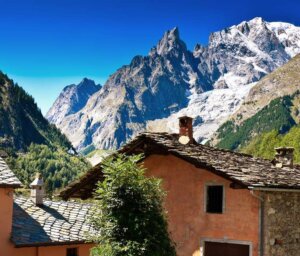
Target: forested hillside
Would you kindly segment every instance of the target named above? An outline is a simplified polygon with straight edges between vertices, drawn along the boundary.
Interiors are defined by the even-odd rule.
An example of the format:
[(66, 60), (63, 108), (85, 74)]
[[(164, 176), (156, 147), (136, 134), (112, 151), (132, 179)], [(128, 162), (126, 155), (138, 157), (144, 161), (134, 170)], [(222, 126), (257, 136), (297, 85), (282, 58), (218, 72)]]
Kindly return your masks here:
[(273, 159), (275, 153), (274, 148), (280, 146), (295, 147), (294, 156), (294, 161), (300, 164), (300, 126), (298, 125), (294, 127), (289, 131), (285, 134), (279, 134), (278, 131), (274, 130), (260, 135), (250, 141), (249, 144), (241, 149), (242, 152), (251, 154), (252, 155), (261, 157), (269, 159)]
[(274, 130), (281, 134), (288, 132), (291, 128), (296, 125), (297, 121), (297, 116), (299, 113), (294, 111), (295, 107), (293, 102), (300, 96), (298, 92), (292, 96), (286, 96), (273, 100), (269, 105), (265, 107), (250, 118), (249, 118), (240, 124), (235, 123), (230, 120), (225, 123), (219, 128), (218, 133), (219, 134), (217, 146), (218, 147), (226, 149), (235, 150), (239, 149), (245, 146), (250, 141), (257, 136), (270, 131)]
[(6, 160), (26, 188), (33, 180), (36, 172), (41, 172), (46, 184), (46, 191), (50, 194), (56, 189), (63, 187), (91, 166), (84, 158), (68, 153), (73, 147), (69, 140), (57, 129), (55, 125), (49, 123), (43, 116), (40, 110), (32, 97), (21, 87), (16, 84), (4, 74), (0, 71), (0, 149), (8, 153), (11, 156)]
[(16, 157), (11, 157), (8, 159), (10, 167), (14, 170), (14, 172), (27, 188), (33, 180), (33, 178), (37, 172), (41, 173), (45, 181), (46, 192), (51, 195), (54, 190), (64, 187), (71, 181), (77, 178), (81, 174), (91, 167), (91, 166), (84, 157), (69, 154), (64, 149), (55, 147), (55, 148), (44, 145), (30, 144), (27, 154), (21, 154)]
[(56, 145), (68, 149), (72, 148), (72, 146), (68, 139), (53, 125), (46, 120), (37, 106), (32, 96), (26, 93), (25, 90), (16, 84), (4, 74), (0, 71), (0, 147), (6, 151), (26, 151), (27, 147), (32, 143), (51, 145)]

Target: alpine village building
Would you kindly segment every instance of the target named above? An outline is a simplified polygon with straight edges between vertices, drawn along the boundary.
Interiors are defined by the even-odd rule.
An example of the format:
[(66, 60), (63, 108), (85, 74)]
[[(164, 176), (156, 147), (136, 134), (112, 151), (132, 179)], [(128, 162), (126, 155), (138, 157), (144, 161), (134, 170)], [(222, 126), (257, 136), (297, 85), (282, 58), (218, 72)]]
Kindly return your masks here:
[[(171, 237), (176, 243), (177, 256), (300, 256), (300, 166), (293, 164), (293, 148), (278, 148), (274, 160), (270, 161), (243, 154), (197, 144), (193, 138), (192, 118), (182, 116), (179, 120), (179, 134), (157, 133), (141, 133), (117, 152), (129, 155), (144, 153), (143, 165), (146, 169), (146, 175), (162, 179), (164, 188), (167, 193), (165, 204)], [(21, 187), (21, 183), (0, 157), (0, 256), (87, 256), (93, 244), (86, 243), (86, 232), (92, 231), (86, 220), (91, 208), (90, 204), (71, 201), (50, 201), (43, 198), (43, 179), (38, 175), (31, 185), (31, 199), (13, 195), (15, 188)], [(78, 180), (66, 187), (59, 195), (65, 200), (72, 198), (88, 199), (92, 198), (97, 182), (104, 179), (100, 162)]]
[(35, 180), (31, 183), (31, 197), (27, 198), (19, 196), (14, 196), (14, 189), (21, 188), (22, 184), (0, 156), (0, 256), (88, 256), (90, 253), (90, 248), (94, 245), (86, 243), (85, 234), (91, 229), (87, 222), (86, 218), (89, 213), (91, 208), (90, 204), (61, 201), (54, 201), (44, 200), (43, 181), (41, 176), (37, 176)]
[[(300, 256), (300, 166), (293, 165), (293, 148), (276, 148), (277, 152), (273, 161), (258, 158), (245, 154), (210, 147), (196, 143), (193, 137), (192, 117), (179, 117), (179, 134), (157, 133), (142, 133), (117, 151), (128, 155), (144, 153), (143, 165), (146, 170), (146, 175), (162, 179), (164, 188), (167, 193), (165, 204), (171, 237), (176, 244), (177, 256)], [(59, 194), (63, 199), (76, 198), (87, 199), (92, 198), (97, 182), (103, 180), (103, 175), (100, 163), (91, 169), (77, 181), (70, 184)]]

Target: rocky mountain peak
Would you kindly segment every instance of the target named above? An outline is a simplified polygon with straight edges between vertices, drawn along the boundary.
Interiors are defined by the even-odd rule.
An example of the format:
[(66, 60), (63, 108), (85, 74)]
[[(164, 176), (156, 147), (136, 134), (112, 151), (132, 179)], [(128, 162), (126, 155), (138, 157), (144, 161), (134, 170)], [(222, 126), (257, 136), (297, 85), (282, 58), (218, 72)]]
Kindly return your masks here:
[(77, 90), (83, 90), (94, 91), (94, 89), (98, 89), (98, 90), (100, 89), (100, 85), (95, 83), (95, 81), (85, 77), (86, 78), (83, 78), (81, 82), (77, 85), (76, 84)]
[(176, 50), (187, 51), (187, 48), (185, 44), (180, 38), (179, 31), (178, 27), (173, 28), (173, 29), (166, 31), (163, 37), (158, 43), (156, 47), (156, 50), (157, 54), (161, 55), (165, 55), (172, 51), (172, 50)]
[(252, 19), (247, 22), (249, 24), (253, 24), (260, 25), (265, 24), (265, 22), (263, 18), (261, 17), (256, 17)]
[(83, 80), (78, 84), (72, 84), (65, 87), (62, 91), (59, 96), (56, 100), (53, 105), (46, 114), (46, 118), (51, 122), (58, 123), (62, 121), (64, 117), (76, 112), (83, 108), (90, 97), (96, 92), (100, 90), (101, 86), (97, 84), (92, 80), (87, 78), (83, 78)]

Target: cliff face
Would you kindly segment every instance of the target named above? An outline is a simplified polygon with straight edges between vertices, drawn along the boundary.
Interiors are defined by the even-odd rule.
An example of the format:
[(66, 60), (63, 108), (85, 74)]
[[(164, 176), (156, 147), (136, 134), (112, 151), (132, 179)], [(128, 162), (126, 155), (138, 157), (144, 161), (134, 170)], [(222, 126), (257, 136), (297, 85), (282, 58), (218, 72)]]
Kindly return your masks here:
[(84, 107), (88, 100), (95, 92), (99, 91), (101, 87), (100, 85), (96, 85), (94, 81), (86, 78), (85, 78), (78, 84), (72, 84), (65, 87), (61, 93), (47, 113), (46, 118), (50, 121), (48, 122), (54, 123), (58, 125), (62, 122), (65, 117), (71, 114), (75, 113), (79, 111)]

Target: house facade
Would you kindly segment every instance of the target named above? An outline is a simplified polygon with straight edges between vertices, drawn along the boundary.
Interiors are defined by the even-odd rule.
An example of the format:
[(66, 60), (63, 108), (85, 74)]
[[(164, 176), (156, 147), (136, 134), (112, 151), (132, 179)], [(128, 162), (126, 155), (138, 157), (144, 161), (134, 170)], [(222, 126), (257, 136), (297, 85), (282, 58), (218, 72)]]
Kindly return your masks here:
[(90, 255), (90, 250), (93, 245), (85, 242), (85, 232), (90, 230), (90, 226), (88, 225), (86, 220), (91, 208), (89, 204), (82, 204), (73, 202), (55, 201), (44, 200), (42, 197), (42, 179), (37, 179), (32, 187), (32, 198), (27, 198), (14, 196), (14, 190), (21, 187), (21, 183), (7, 165), (4, 160), (0, 156), (0, 251), (0, 256), (86, 256)]
[[(143, 164), (146, 169), (146, 175), (162, 179), (164, 188), (167, 193), (165, 208), (167, 212), (170, 233), (176, 244), (176, 248), (178, 256), (277, 256), (282, 255), (299, 256), (300, 246), (300, 167), (293, 165), (291, 148), (279, 148), (275, 160), (271, 162), (244, 154), (237, 153), (197, 144), (192, 137), (192, 118), (184, 117), (179, 120), (179, 134), (155, 133), (145, 133), (138, 136), (117, 152), (125, 154), (144, 154)], [(102, 180), (101, 164), (94, 167), (79, 180), (69, 185), (60, 195), (65, 199), (75, 197), (83, 199), (91, 198), (97, 182)]]

